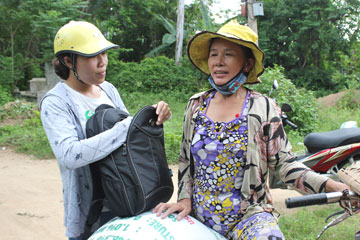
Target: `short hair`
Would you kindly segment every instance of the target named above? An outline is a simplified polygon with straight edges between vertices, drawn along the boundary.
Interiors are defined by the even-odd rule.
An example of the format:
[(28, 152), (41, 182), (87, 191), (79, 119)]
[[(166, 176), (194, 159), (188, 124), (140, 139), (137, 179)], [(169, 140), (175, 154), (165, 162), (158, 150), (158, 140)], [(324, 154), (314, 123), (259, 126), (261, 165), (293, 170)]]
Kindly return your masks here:
[(70, 73), (70, 69), (65, 65), (64, 58), (66, 56), (70, 58), (71, 59), (73, 59), (71, 55), (71, 53), (63, 53), (58, 56), (53, 60), (53, 64), (55, 72), (61, 79), (66, 80), (68, 79)]

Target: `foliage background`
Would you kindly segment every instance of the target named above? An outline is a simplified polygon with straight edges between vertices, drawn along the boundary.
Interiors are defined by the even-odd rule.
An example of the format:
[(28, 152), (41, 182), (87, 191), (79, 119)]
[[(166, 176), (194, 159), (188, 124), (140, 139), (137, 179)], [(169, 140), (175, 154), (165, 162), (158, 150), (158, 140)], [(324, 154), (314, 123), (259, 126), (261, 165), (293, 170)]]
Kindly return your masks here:
[[(186, 57), (186, 45), (190, 38), (199, 30), (216, 30), (221, 24), (215, 23), (213, 14), (208, 11), (216, 0), (196, 0), (191, 4), (185, 6), (185, 27), (183, 49), (183, 58), (180, 66), (176, 65), (173, 59), (175, 50), (177, 0), (169, 0), (0, 0), (0, 144), (17, 146), (17, 150), (42, 158), (54, 158), (42, 127), (37, 104), (18, 100), (14, 94), (17, 89), (25, 90), (29, 89), (29, 80), (35, 77), (44, 77), (44, 65), (53, 59), (53, 39), (57, 30), (63, 25), (71, 20), (83, 20), (94, 22), (111, 42), (118, 43), (121, 49), (108, 51), (109, 61), (107, 79), (117, 87), (131, 115), (145, 105), (153, 104), (160, 100), (168, 101), (174, 117), (164, 124), (165, 134), (166, 154), (170, 163), (176, 163), (182, 132), (183, 113), (188, 99), (194, 93), (209, 88), (206, 77), (193, 67)], [(249, 87), (265, 94), (269, 93), (274, 79), (279, 82), (280, 88), (273, 91), (271, 97), (275, 98), (279, 106), (286, 102), (292, 104), (293, 112), (288, 113), (289, 118), (299, 126), (298, 130), (286, 129), (295, 152), (302, 149), (302, 140), (306, 133), (314, 131), (327, 131), (339, 128), (342, 122), (350, 120), (360, 121), (359, 92), (354, 90), (360, 90), (359, 32), (360, 0), (310, 0), (304, 1), (282, 0), (263, 0), (264, 16), (258, 18), (259, 45), (266, 55), (265, 62), (266, 71), (262, 77), (262, 84)], [(332, 209), (325, 212), (317, 212), (309, 218), (308, 211), (301, 212), (294, 217), (281, 218), (280, 225), (288, 239), (313, 239), (313, 233), (317, 231), (320, 222)], [(317, 104), (316, 97), (322, 96), (347, 89), (347, 94), (333, 107), (326, 108)], [(329, 232), (328, 238), (351, 237), (350, 231), (359, 226), (355, 225), (340, 226)], [(234, 18), (243, 24), (247, 23), (247, 19), (239, 14)]]
[[(168, 146), (174, 153), (181, 136), (181, 126), (182, 112), (188, 98), (194, 93), (209, 88), (206, 77), (193, 67), (186, 57), (186, 44), (197, 30), (215, 30), (222, 24), (216, 24), (209, 8), (214, 4), (214, 0), (196, 0), (185, 7), (185, 33), (183, 58), (180, 65), (176, 65), (173, 59), (176, 30), (177, 0), (92, 0), (88, 1), (70, 0), (1, 0), (0, 5), (0, 70), (0, 106), (12, 100), (17, 89), (28, 90), (29, 80), (35, 77), (44, 77), (44, 65), (53, 59), (52, 43), (54, 36), (59, 27), (72, 20), (86, 20), (96, 24), (109, 40), (120, 45), (120, 49), (108, 51), (109, 63), (107, 79), (117, 87), (128, 107), (133, 113), (145, 104), (152, 104), (161, 99), (173, 103), (172, 109), (177, 108), (174, 112), (179, 120), (169, 123), (167, 138)], [(297, 139), (318, 128), (320, 110), (315, 97), (343, 90), (360, 88), (359, 77), (360, 69), (358, 53), (360, 49), (359, 38), (359, 26), (360, 1), (350, 0), (316, 0), (302, 1), (280, 0), (264, 0), (264, 17), (258, 17), (259, 44), (266, 54), (265, 63), (266, 70), (261, 78), (262, 84), (248, 87), (263, 93), (268, 94), (275, 79), (280, 83), (280, 88), (271, 93), (279, 105), (286, 102), (292, 104), (293, 112), (288, 113), (289, 118), (299, 126), (298, 130), (287, 129), (288, 134)], [(348, 110), (357, 104), (347, 98), (342, 101), (343, 108)], [(239, 14), (235, 18), (241, 23), (246, 24), (247, 19)]]
[[(185, 6), (185, 33), (183, 58), (180, 65), (176, 65), (173, 59), (176, 30), (177, 0), (92, 0), (88, 1), (70, 0), (1, 0), (0, 5), (0, 38), (0, 105), (13, 100), (16, 89), (27, 90), (29, 86), (29, 80), (35, 77), (44, 77), (44, 65), (53, 59), (52, 43), (54, 36), (59, 27), (72, 20), (86, 20), (96, 24), (109, 40), (120, 45), (120, 49), (108, 51), (109, 63), (107, 79), (117, 87), (129, 109), (134, 112), (144, 105), (154, 103), (160, 99), (168, 101), (175, 105), (177, 117), (182, 120), (182, 112), (187, 99), (194, 93), (209, 88), (206, 77), (193, 67), (186, 57), (186, 44), (197, 30), (216, 30), (221, 24), (214, 23), (214, 16), (209, 10), (216, 0), (196, 0)], [(284, 102), (292, 104), (293, 112), (287, 114), (299, 127), (297, 131), (286, 128), (289, 134), (300, 140), (305, 134), (318, 128), (320, 110), (314, 98), (330, 93), (350, 89), (359, 89), (360, 62), (357, 54), (360, 50), (359, 37), (359, 25), (360, 1), (350, 0), (316, 0), (302, 1), (280, 0), (264, 0), (264, 17), (258, 17), (259, 44), (266, 54), (264, 65), (266, 70), (262, 77), (263, 84), (248, 87), (263, 93), (268, 94), (275, 79), (280, 83), (280, 88), (272, 92), (272, 97), (276, 99), (279, 106)], [(171, 149), (175, 149), (181, 136), (181, 120), (170, 124), (168, 138)], [(351, 101), (345, 99), (342, 104), (347, 109), (352, 106), (357, 106)], [(246, 24), (247, 18), (239, 14), (235, 17), (241, 24)]]
[[(52, 45), (54, 35), (60, 27), (71, 20), (84, 20), (92, 22), (98, 26), (108, 39), (120, 45), (122, 51), (118, 51), (115, 59), (124, 62), (141, 62), (151, 52), (151, 56), (162, 55), (170, 58), (174, 57), (177, 0), (150, 0), (146, 1), (136, 0), (92, 0), (88, 1), (70, 0), (1, 0), (0, 5), (0, 81), (1, 85), (13, 92), (17, 88), (25, 91), (29, 86), (28, 81), (35, 77), (44, 77), (44, 64), (53, 58)], [(295, 86), (313, 90), (318, 97), (329, 93), (351, 88), (359, 88), (359, 30), (360, 0), (315, 0), (303, 1), (281, 0), (264, 0), (264, 17), (258, 17), (259, 44), (266, 54), (265, 67), (271, 67), (278, 65), (283, 67), (285, 77), (293, 82)], [(195, 0), (193, 3), (185, 6), (185, 36), (183, 49), (185, 54), (187, 41), (199, 30), (216, 30), (221, 24), (214, 23), (214, 16), (209, 11), (209, 7), (213, 4), (214, 0)], [(247, 19), (239, 14), (235, 18), (241, 23), (246, 23)]]
[[(267, 67), (276, 64), (283, 66), (286, 70), (286, 75), (297, 86), (317, 91), (318, 95), (323, 95), (348, 88), (356, 82), (358, 88), (358, 80), (349, 80), (354, 76), (350, 76), (354, 71), (359, 72), (358, 63), (356, 60), (358, 54), (359, 24), (360, 1), (317, 0), (301, 1), (279, 0), (264, 1), (264, 17), (259, 18), (259, 34), (260, 44), (267, 55), (266, 62)], [(338, 78), (339, 74), (343, 76)]]

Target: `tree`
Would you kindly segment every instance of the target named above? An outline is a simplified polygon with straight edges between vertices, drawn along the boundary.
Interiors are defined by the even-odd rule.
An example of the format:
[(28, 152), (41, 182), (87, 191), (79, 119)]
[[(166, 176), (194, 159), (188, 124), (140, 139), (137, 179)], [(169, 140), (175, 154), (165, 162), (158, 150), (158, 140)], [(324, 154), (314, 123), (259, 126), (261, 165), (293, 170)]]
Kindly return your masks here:
[[(155, 17), (161, 22), (164, 27), (168, 32), (163, 35), (162, 40), (162, 44), (153, 49), (144, 56), (148, 57), (152, 57), (155, 56), (159, 54), (167, 49), (176, 42), (176, 37), (177, 33), (176, 30), (176, 26), (174, 22), (170, 20), (165, 19), (162, 15), (156, 15)], [(184, 31), (184, 34), (186, 38), (186, 31)]]
[[(2, 0), (0, 3), (0, 33), (0, 56), (2, 60), (7, 59), (11, 60), (10, 74), (4, 74), (7, 78), (3, 78), (3, 73), (0, 77), (0, 82), (13, 89), (17, 87), (25, 90), (28, 86), (28, 82), (34, 75), (41, 74), (43, 77), (43, 63), (53, 57), (53, 40), (57, 29), (71, 19), (76, 19), (86, 15), (81, 9), (86, 6), (84, 2), (80, 2), (75, 0), (62, 1), (50, 0)], [(8, 65), (3, 68), (0, 66), (1, 72), (9, 72)]]
[[(158, 46), (161, 41), (162, 37), (166, 32), (157, 18), (156, 15), (160, 15), (175, 22), (176, 16), (176, 12), (177, 0), (149, 0), (145, 1), (141, 0), (90, 0), (89, 12), (92, 16), (94, 22), (108, 30), (108, 35), (110, 39), (121, 47), (127, 49), (131, 49), (131, 51), (125, 51), (121, 52), (119, 58), (125, 61), (134, 61), (138, 62), (143, 59), (145, 54), (149, 52), (154, 46)], [(174, 54), (172, 50), (172, 57)]]
[[(183, 39), (187, 39), (188, 37), (193, 35), (198, 30), (204, 30), (215, 31), (215, 26), (212, 19), (211, 20), (211, 15), (208, 10), (208, 6), (201, 0), (198, 3), (196, 2), (186, 7), (184, 12), (188, 13), (185, 15), (186, 19), (184, 26)], [(162, 40), (162, 44), (153, 49), (144, 56), (151, 57), (158, 55), (164, 51), (172, 46), (176, 41), (177, 37), (176, 24), (171, 20), (165, 18), (161, 15), (155, 15), (156, 18), (161, 22), (164, 27), (168, 32), (163, 35)], [(212, 4), (211, 0), (209, 4)], [(197, 10), (200, 9), (200, 11)]]
[(184, 31), (184, 0), (179, 0), (179, 3), (177, 13), (177, 25), (176, 44), (175, 59), (177, 66), (178, 64), (179, 66), (182, 55), (182, 50)]
[(359, 19), (352, 16), (354, 14), (359, 17), (360, 7), (360, 2), (351, 0), (338, 1), (328, 0), (313, 0), (303, 1), (281, 0), (264, 0), (264, 17), (259, 19), (259, 44), (267, 55), (265, 65), (270, 66), (274, 64), (285, 66), (287, 77), (293, 80), (296, 85), (306, 87), (313, 90), (322, 89), (335, 89), (336, 85), (332, 80), (332, 75), (336, 68), (342, 52), (347, 53), (353, 41), (357, 40), (359, 36)]

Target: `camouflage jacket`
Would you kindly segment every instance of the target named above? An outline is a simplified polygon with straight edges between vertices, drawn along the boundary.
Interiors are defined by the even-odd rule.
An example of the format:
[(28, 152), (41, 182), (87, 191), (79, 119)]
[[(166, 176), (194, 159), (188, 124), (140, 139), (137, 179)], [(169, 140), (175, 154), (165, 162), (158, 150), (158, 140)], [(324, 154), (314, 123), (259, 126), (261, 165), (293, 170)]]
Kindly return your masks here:
[[(269, 171), (275, 171), (276, 176), (280, 177), (282, 181), (304, 194), (324, 192), (327, 178), (319, 175), (312, 171), (302, 164), (296, 161), (291, 152), (291, 145), (284, 130), (278, 108), (274, 101), (267, 97), (257, 92), (249, 90), (250, 94), (248, 117), (248, 143), (246, 157), (246, 163), (243, 183), (241, 189), (241, 210), (245, 218), (260, 212), (273, 212), (272, 200), (267, 181), (268, 177)], [(178, 192), (178, 200), (192, 197), (193, 189), (193, 177), (191, 174), (195, 171), (190, 170), (194, 165), (190, 149), (194, 130), (195, 122), (199, 109), (207, 95), (211, 90), (199, 93), (191, 97), (187, 105), (184, 116), (183, 129), (183, 138), (181, 143), (179, 159)]]

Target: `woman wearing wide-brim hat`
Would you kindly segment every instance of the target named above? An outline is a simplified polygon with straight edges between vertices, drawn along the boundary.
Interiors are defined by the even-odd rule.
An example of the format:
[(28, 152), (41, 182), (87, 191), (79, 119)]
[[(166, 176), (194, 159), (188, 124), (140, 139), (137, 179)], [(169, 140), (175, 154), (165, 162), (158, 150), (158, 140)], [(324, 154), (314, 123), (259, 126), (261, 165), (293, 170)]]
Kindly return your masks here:
[(285, 183), (303, 193), (313, 193), (346, 189), (346, 185), (332, 181), (309, 170), (304, 165), (292, 160), (291, 147), (284, 131), (277, 106), (272, 100), (261, 94), (246, 88), (244, 84), (260, 83), (259, 77), (264, 71), (263, 63), (264, 54), (257, 45), (257, 36), (250, 28), (240, 25), (233, 20), (221, 27), (218, 32), (203, 31), (195, 35), (190, 41), (188, 47), (188, 57), (195, 67), (209, 76), (209, 81), (213, 89), (196, 94), (190, 98), (185, 113), (183, 128), (183, 137), (180, 149), (179, 164), (178, 203), (160, 203), (153, 211), (163, 218), (173, 212), (179, 212), (178, 220), (190, 213), (205, 224), (230, 239), (285, 239), (277, 224), (278, 214), (272, 205), (272, 200), (267, 182), (269, 171), (275, 171)]

